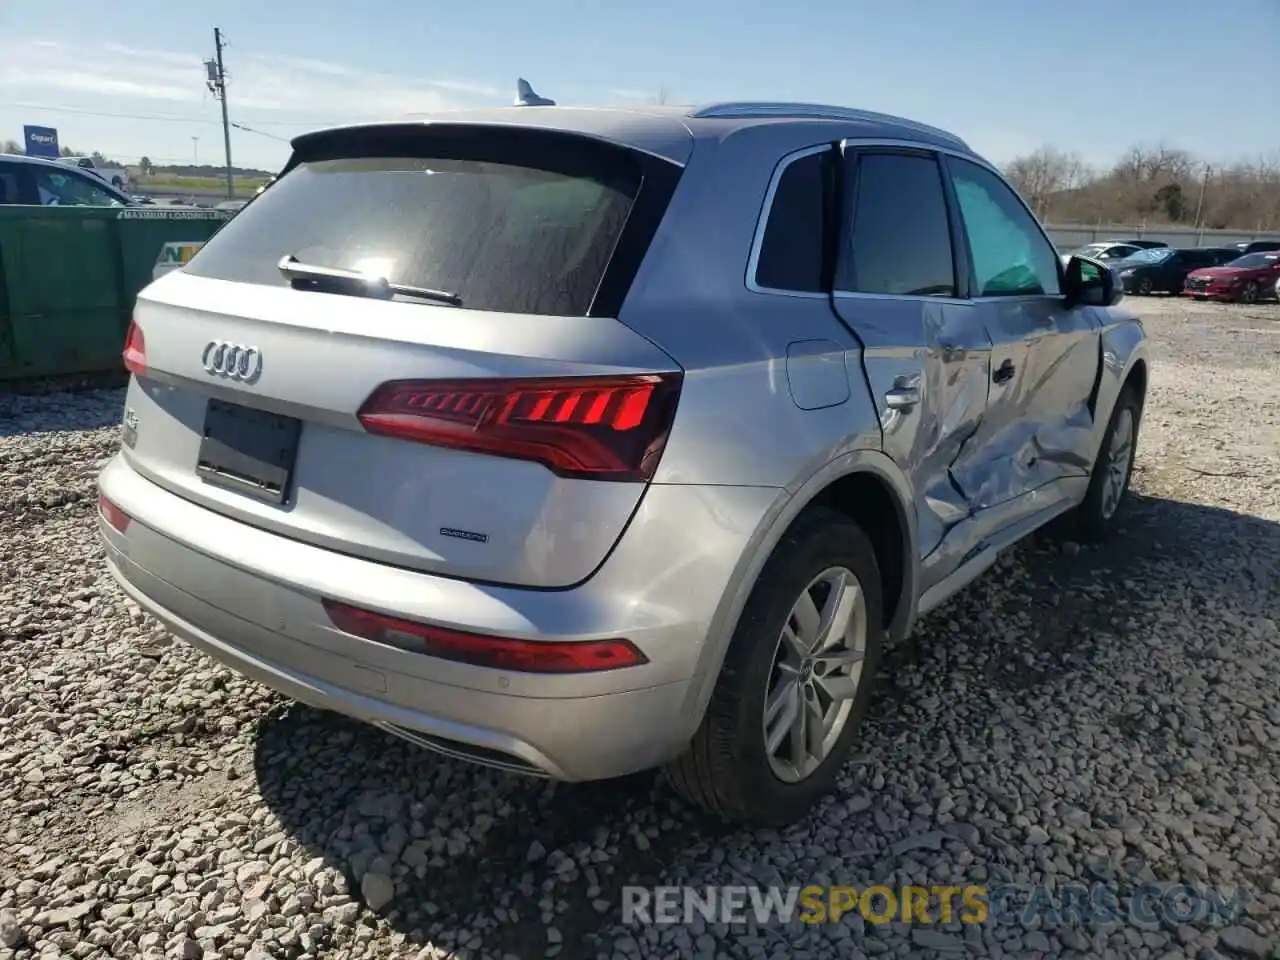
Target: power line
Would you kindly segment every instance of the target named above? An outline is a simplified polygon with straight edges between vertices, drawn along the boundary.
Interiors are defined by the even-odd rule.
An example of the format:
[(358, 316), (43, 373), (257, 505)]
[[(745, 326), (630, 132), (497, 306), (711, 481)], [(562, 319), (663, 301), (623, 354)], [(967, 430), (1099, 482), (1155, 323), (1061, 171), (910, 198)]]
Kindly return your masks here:
[(206, 124), (216, 122), (205, 118), (196, 118), (175, 116), (130, 114), (102, 111), (98, 111), (35, 103), (18, 102), (8, 104), (14, 107), (88, 116), (127, 119), (172, 122), (180, 122)]
[[(153, 121), (174, 122), (217, 125), (219, 121), (213, 119), (170, 115), (150, 114), (134, 114), (92, 110), (55, 105), (26, 102), (9, 102), (7, 106), (25, 109), (41, 110), (56, 113), (63, 113), (96, 117)], [(272, 126), (319, 127), (340, 125), (332, 121), (307, 121), (257, 120), (254, 126)]]
[(231, 121), (230, 126), (242, 131), (251, 133), (269, 138), (278, 141), (287, 143), (291, 142), (290, 138), (277, 136), (277, 135), (254, 129), (237, 122)]

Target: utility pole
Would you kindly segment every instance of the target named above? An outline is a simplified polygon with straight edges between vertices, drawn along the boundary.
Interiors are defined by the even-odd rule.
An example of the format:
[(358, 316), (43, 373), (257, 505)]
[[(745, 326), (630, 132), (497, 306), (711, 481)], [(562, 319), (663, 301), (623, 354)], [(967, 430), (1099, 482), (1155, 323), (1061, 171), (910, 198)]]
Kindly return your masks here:
[(207, 85), (216, 98), (220, 100), (223, 126), (226, 166), (227, 195), (229, 199), (234, 198), (234, 186), (232, 170), (230, 135), (226, 89), (226, 78), (223, 60), (224, 39), (219, 28), (214, 27), (215, 58), (205, 62), (207, 73)]
[(1201, 224), (1201, 218), (1207, 187), (1211, 172), (1211, 166), (1206, 164), (1204, 172), (1195, 215), (1195, 225), (1198, 230)]

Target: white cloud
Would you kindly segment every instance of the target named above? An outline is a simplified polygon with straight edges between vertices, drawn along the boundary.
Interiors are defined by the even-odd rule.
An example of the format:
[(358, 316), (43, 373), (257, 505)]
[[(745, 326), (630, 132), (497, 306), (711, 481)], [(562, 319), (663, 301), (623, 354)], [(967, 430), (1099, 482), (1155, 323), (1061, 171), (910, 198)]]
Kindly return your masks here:
[[(117, 42), (94, 43), (44, 37), (24, 38), (0, 37), (0, 139), (20, 140), (23, 124), (38, 123), (58, 127), (61, 144), (83, 150), (98, 150), (129, 163), (146, 154), (156, 162), (219, 161), (222, 153), (220, 109), (206, 87), (205, 52), (198, 49), (149, 49)], [(471, 77), (408, 77), (331, 62), (252, 49), (248, 36), (226, 53), (231, 121), (242, 125), (231, 133), (234, 162), (275, 170), (289, 156), (288, 139), (307, 130), (335, 124), (401, 117), (510, 101), (514, 86), (504, 91)]]
[[(416, 78), (392, 75), (309, 58), (300, 58), (232, 48), (227, 55), (229, 98), (233, 113), (247, 120), (288, 122), (296, 120), (298, 125), (381, 118), (469, 106), (502, 96), (495, 87), (462, 79)], [(202, 53), (146, 49), (116, 43), (84, 44), (0, 39), (0, 84), (12, 100), (122, 111), (121, 100), (150, 101), (171, 106), (176, 103), (200, 104), (208, 101)], [(138, 102), (127, 106), (137, 112)]]
[[(169, 101), (200, 101), (199, 91), (193, 92), (185, 87), (153, 81), (109, 76), (83, 70), (32, 70), (24, 76), (22, 85), (38, 89), (42, 88), (110, 96)], [(20, 86), (0, 68), (0, 83), (7, 83), (14, 87)]]

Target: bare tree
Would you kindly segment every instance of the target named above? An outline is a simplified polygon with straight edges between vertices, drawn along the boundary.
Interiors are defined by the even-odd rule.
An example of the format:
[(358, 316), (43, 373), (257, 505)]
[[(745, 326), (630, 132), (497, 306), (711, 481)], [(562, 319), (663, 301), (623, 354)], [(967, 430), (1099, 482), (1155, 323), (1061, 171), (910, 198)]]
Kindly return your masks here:
[(1005, 172), (1014, 186), (1041, 219), (1046, 218), (1056, 197), (1065, 191), (1074, 190), (1088, 181), (1089, 173), (1085, 164), (1078, 154), (1065, 152), (1045, 145), (1026, 157), (1017, 158), (1008, 165)]
[(1011, 162), (1006, 169), (1008, 177), (1040, 218), (1063, 223), (1134, 224), (1139, 222), (1200, 224), (1210, 228), (1235, 228), (1263, 231), (1280, 231), (1280, 153), (1232, 165), (1208, 165), (1185, 150), (1165, 144), (1133, 146), (1107, 171), (1096, 175), (1075, 155), (1047, 146)]

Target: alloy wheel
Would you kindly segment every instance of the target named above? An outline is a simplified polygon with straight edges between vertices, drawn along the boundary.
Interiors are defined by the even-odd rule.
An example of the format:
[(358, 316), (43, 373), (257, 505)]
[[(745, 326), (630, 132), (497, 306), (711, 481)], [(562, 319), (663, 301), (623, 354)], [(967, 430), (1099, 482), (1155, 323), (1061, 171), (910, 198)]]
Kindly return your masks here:
[(1133, 449), (1135, 420), (1133, 410), (1126, 406), (1120, 410), (1112, 433), (1108, 451), (1107, 471), (1102, 492), (1101, 511), (1104, 519), (1109, 519), (1115, 514), (1125, 490), (1131, 465)]
[(848, 722), (862, 679), (862, 668), (866, 656), (868, 627), (866, 598), (856, 575), (845, 567), (831, 567), (814, 578), (795, 601), (781, 632), (767, 686), (763, 719), (765, 748), (772, 773), (784, 782), (796, 783), (809, 777), (829, 755)]

